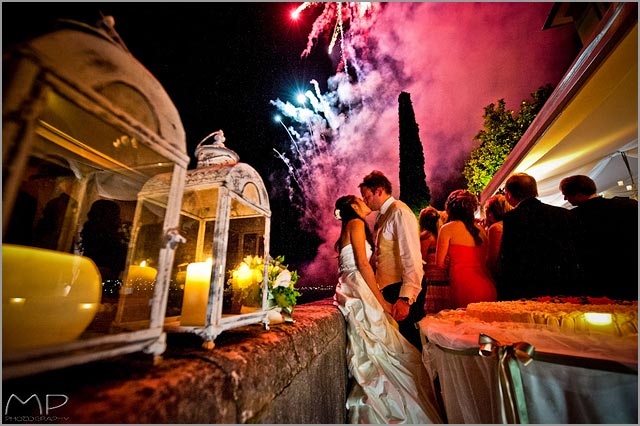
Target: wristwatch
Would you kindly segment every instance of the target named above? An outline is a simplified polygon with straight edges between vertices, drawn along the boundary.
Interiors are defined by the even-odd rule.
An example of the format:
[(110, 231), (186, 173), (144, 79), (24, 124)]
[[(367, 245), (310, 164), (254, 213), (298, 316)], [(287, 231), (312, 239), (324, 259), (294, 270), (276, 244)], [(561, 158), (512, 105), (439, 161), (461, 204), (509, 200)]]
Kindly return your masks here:
[(403, 296), (398, 298), (399, 299), (401, 299), (407, 302), (408, 305), (411, 306), (413, 302), (409, 297)]

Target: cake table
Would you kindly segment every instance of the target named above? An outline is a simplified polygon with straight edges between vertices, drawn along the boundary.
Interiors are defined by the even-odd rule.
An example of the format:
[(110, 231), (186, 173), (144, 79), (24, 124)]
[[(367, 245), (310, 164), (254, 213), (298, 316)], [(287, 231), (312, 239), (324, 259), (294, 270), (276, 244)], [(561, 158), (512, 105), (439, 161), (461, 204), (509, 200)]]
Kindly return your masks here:
[(449, 423), (638, 423), (638, 389), (637, 372), (638, 332), (620, 335), (590, 331), (573, 332), (543, 324), (512, 322), (485, 322), (465, 314), (464, 308), (425, 317), (419, 324), (423, 340), (423, 361)]

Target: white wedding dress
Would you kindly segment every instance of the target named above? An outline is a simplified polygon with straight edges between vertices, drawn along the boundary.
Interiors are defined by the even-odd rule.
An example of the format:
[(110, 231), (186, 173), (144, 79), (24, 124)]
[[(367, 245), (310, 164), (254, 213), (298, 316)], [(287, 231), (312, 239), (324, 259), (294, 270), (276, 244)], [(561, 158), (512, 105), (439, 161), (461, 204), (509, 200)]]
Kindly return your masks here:
[[(347, 399), (349, 423), (372, 424), (385, 424), (402, 423), (411, 424), (442, 423), (434, 394), (418, 350), (399, 333), (397, 324), (391, 316), (386, 314), (356, 267), (353, 249), (350, 244), (341, 249), (339, 257), (339, 277), (334, 300), (345, 317), (347, 325), (347, 362), (349, 373), (353, 383)], [(367, 256), (371, 257), (371, 249), (367, 243)]]

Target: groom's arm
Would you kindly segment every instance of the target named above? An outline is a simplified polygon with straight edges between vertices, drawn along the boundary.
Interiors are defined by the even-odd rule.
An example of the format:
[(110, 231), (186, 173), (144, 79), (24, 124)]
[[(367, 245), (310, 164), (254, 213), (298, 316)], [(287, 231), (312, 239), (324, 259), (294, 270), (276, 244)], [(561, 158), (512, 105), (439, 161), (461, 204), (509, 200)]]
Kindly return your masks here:
[(396, 236), (398, 240), (399, 250), (402, 266), (402, 284), (399, 297), (408, 297), (411, 305), (414, 302), (422, 289), (421, 283), (424, 273), (420, 245), (418, 224), (414, 214), (409, 209), (397, 209), (397, 222)]

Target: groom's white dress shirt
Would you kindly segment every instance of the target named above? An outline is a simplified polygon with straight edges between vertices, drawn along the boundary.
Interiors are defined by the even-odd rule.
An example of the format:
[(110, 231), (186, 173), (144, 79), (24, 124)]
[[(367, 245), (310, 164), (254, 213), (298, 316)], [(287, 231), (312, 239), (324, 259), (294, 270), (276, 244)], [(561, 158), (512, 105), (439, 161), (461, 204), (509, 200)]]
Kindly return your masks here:
[[(417, 220), (412, 211), (403, 203), (399, 202), (396, 206), (383, 221), (382, 226), (376, 234), (376, 250), (380, 249), (380, 238), (389, 241), (394, 241), (393, 248), (395, 257), (400, 260), (400, 265), (396, 265), (401, 271), (401, 276), (393, 278), (386, 278), (395, 275), (376, 272), (377, 278), (383, 278), (378, 281), (380, 289), (395, 282), (402, 281), (402, 286), (400, 292), (400, 297), (408, 297), (412, 303), (421, 291), (421, 283), (424, 273), (422, 265), (422, 258), (420, 249), (419, 230)], [(383, 217), (392, 204), (396, 201), (394, 197), (390, 197), (382, 205), (376, 221)], [(393, 279), (392, 283), (387, 281)]]

